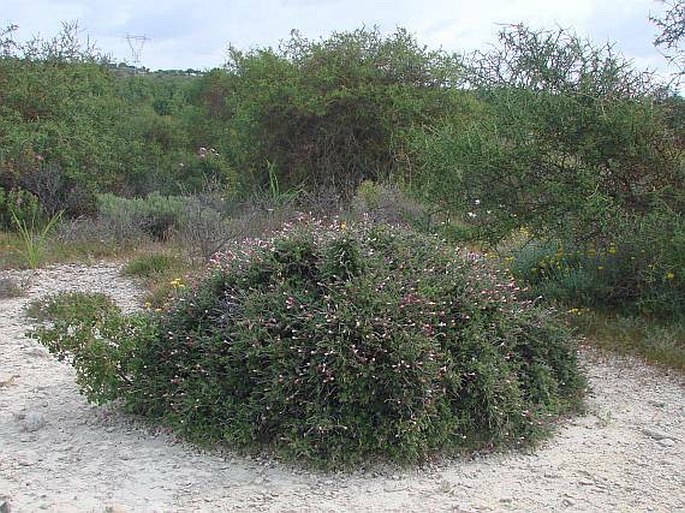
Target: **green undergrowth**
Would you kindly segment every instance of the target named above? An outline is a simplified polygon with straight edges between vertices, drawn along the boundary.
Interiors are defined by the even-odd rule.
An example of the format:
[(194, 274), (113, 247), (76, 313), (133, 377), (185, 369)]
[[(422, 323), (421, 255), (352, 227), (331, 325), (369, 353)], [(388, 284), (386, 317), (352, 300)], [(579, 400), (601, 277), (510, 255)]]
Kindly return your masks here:
[(617, 354), (637, 356), (642, 358), (649, 362), (680, 370), (685, 372), (685, 320), (674, 320), (668, 321), (649, 319), (640, 316), (579, 309), (575, 308), (569, 311), (571, 322), (593, 345)]
[(30, 303), (27, 309), (27, 315), (35, 320), (38, 326), (30, 333), (36, 337), (61, 361), (69, 361), (76, 369), (76, 381), (81, 391), (90, 401), (99, 403), (120, 398), (123, 385), (134, 386), (130, 373), (132, 366), (139, 365), (134, 357), (137, 346), (145, 341), (144, 334), (148, 331), (147, 319), (141, 313), (124, 316), (110, 297), (102, 293), (78, 292), (64, 292)]
[(189, 271), (189, 262), (177, 255), (161, 252), (143, 253), (132, 257), (125, 266), (122, 271), (124, 275), (139, 278), (143, 280), (148, 291), (144, 301), (147, 308), (161, 308), (174, 296), (185, 287), (185, 276)]
[[(109, 241), (104, 241), (94, 237), (88, 239), (72, 240), (66, 240), (58, 234), (50, 234), (44, 241), (41, 257), (36, 263), (41, 267), (64, 262), (89, 262), (123, 258), (139, 250), (133, 246), (122, 246)], [(25, 256), (25, 247), (18, 234), (10, 232), (0, 232), (0, 269), (22, 269), (31, 267), (29, 262)]]
[(673, 237), (669, 245), (659, 244), (657, 238), (666, 238), (665, 234), (655, 234), (650, 242), (633, 235), (633, 243), (621, 242), (607, 242), (601, 245), (591, 244), (582, 247), (564, 246), (557, 241), (547, 242), (533, 241), (511, 250), (505, 259), (517, 279), (527, 286), (526, 297), (532, 298), (539, 297), (568, 311), (572, 322), (593, 344), (617, 353), (637, 355), (652, 362), (680, 369), (685, 368), (685, 282), (683, 272), (683, 255), (677, 251), (682, 245), (682, 240)]
[(312, 222), (308, 226), (291, 229), (271, 240), (240, 244), (214, 260), (213, 270), (190, 286), (177, 289), (176, 297), (161, 311), (150, 310), (126, 316), (110, 306), (86, 308), (83, 313), (39, 325), (33, 334), (59, 357), (69, 359), (76, 369), (80, 386), (93, 402), (121, 399), (128, 410), (155, 418), (200, 445), (222, 444), (237, 450), (267, 452), (314, 467), (349, 468), (364, 462), (382, 460), (400, 463), (419, 463), (438, 454), (525, 446), (545, 436), (552, 420), (579, 407), (586, 382), (577, 368), (575, 342), (554, 312), (517, 299), (517, 287), (508, 275), (432, 238), (397, 228)]

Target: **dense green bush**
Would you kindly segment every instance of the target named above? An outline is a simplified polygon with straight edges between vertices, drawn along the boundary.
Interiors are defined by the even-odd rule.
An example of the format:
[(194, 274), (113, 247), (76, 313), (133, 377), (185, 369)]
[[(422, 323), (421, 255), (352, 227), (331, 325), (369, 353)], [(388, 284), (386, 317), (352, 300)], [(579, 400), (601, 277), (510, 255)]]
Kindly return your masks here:
[(683, 159), (681, 122), (674, 122), (672, 112), (678, 112), (678, 99), (663, 99), (667, 93), (642, 74), (636, 71), (609, 47), (598, 48), (566, 32), (537, 32), (517, 25), (502, 32), (500, 47), (487, 54), (476, 54), (471, 60), (467, 76), (482, 101), (480, 116), (470, 120), (460, 129), (448, 123), (429, 132), (418, 132), (415, 150), (419, 171), (425, 170), (416, 186), (428, 189), (431, 197), (465, 211), (473, 211), (473, 223), (481, 227), (482, 237), (494, 241), (509, 235), (512, 229), (522, 226), (538, 236), (560, 235), (575, 239), (605, 237), (624, 212), (643, 213), (661, 204), (676, 211), (682, 210)]
[(378, 457), (404, 462), (420, 461), (439, 451), (521, 445), (539, 438), (551, 416), (559, 415), (578, 403), (584, 389), (572, 340), (551, 312), (517, 300), (517, 286), (504, 274), (433, 239), (398, 229), (314, 224), (228, 253), (209, 274), (159, 314), (150, 311), (146, 320), (98, 317), (42, 329), (37, 336), (57, 354), (74, 357), (81, 381), (92, 400), (105, 400), (120, 396), (132, 410), (161, 419), (197, 443), (222, 443), (245, 450), (270, 449), (281, 455), (332, 468)]
[[(26, 173), (34, 173), (46, 164), (58, 166), (69, 180), (84, 187), (111, 186), (120, 170), (115, 158), (131, 152), (131, 148), (121, 148), (113, 137), (113, 131), (122, 123), (121, 118), (129, 109), (114, 97), (112, 77), (90, 49), (72, 48), (65, 55), (56, 48), (68, 42), (52, 41), (51, 46), (43, 48), (39, 40), (22, 45), (16, 44), (11, 53), (0, 57), (0, 94), (3, 99), (0, 109), (0, 171), (4, 182), (9, 178), (21, 185)], [(61, 37), (78, 37), (74, 28), (66, 28)], [(41, 160), (33, 162), (27, 155), (35, 155)]]
[(184, 118), (187, 101), (185, 89), (190, 76), (122, 74), (93, 48), (80, 41), (77, 25), (66, 24), (60, 34), (51, 40), (37, 39), (24, 43), (13, 40), (13, 27), (4, 30), (0, 43), (0, 176), (0, 188), (9, 190), (21, 188), (35, 194), (49, 217), (62, 210), (72, 217), (94, 214), (95, 193), (112, 192), (129, 196), (143, 196), (156, 190), (168, 193), (179, 193), (179, 184), (192, 188), (201, 183), (203, 173), (221, 177), (231, 174), (226, 164), (215, 157), (206, 162), (196, 157), (197, 148), (189, 145)]
[(31, 318), (38, 321), (62, 321), (66, 323), (75, 322), (84, 322), (103, 317), (108, 314), (119, 310), (110, 297), (101, 293), (89, 293), (74, 291), (49, 296), (31, 303), (27, 309), (27, 315)]
[(404, 132), (411, 127), (434, 123), (438, 119), (448, 118), (461, 109), (462, 95), (450, 85), (457, 81), (459, 69), (455, 58), (441, 51), (432, 51), (420, 46), (410, 34), (400, 29), (386, 37), (377, 29), (362, 29), (349, 32), (337, 33), (319, 41), (308, 40), (295, 33), (276, 50), (266, 49), (242, 52), (232, 48), (226, 68), (207, 74), (194, 86), (191, 96), (196, 118), (201, 118), (200, 133), (213, 139), (215, 147), (242, 173), (242, 179), (254, 179), (253, 187), (269, 183), (268, 170), (275, 169), (283, 189), (302, 185), (309, 191), (334, 190), (348, 200), (363, 179), (380, 180), (398, 171), (404, 148)]

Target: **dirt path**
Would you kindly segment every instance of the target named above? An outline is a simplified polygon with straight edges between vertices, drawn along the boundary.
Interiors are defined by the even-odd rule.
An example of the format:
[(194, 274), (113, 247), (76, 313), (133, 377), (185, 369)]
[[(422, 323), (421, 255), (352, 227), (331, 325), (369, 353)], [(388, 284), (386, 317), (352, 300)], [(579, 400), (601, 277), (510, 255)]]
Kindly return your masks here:
[(124, 308), (133, 308), (140, 299), (140, 290), (119, 275), (117, 265), (107, 264), (90, 267), (67, 265), (25, 274), (30, 284), (27, 297), (0, 301), (0, 512), (5, 496), (13, 513), (51, 512), (60, 513), (139, 513), (251, 511), (295, 512), (388, 511), (404, 512), (535, 511), (623, 511), (685, 511), (685, 379), (634, 361), (582, 353), (593, 390), (588, 402), (588, 415), (568, 421), (546, 445), (531, 454), (494, 455), (410, 471), (376, 469), (349, 475), (325, 475), (294, 470), (269, 462), (201, 453), (110, 408), (90, 406), (77, 392), (71, 368), (54, 360), (37, 342), (23, 336), (28, 326), (22, 310), (29, 300), (57, 291), (74, 289), (103, 291), (112, 295)]

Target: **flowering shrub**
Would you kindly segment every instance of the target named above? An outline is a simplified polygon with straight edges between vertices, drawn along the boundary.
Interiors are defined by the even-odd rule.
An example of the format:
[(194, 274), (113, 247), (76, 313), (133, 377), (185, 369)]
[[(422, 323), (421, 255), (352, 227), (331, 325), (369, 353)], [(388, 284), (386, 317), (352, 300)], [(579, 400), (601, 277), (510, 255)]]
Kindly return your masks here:
[[(79, 346), (43, 331), (42, 337), (57, 354), (74, 353), (84, 376), (93, 375), (107, 385), (103, 399), (86, 383), (91, 399), (108, 400), (117, 394), (133, 411), (160, 418), (192, 440), (204, 443), (225, 443), (244, 450), (269, 449), (282, 455), (329, 467), (353, 464), (368, 458), (382, 457), (401, 462), (421, 461), (438, 451), (523, 445), (541, 435), (550, 417), (565, 412), (578, 401), (584, 385), (577, 368), (574, 346), (566, 330), (554, 322), (550, 312), (517, 300), (517, 286), (503, 272), (490, 269), (480, 259), (460, 253), (431, 238), (396, 229), (312, 222), (306, 227), (294, 228), (270, 240), (244, 245), (216, 260), (204, 280), (179, 291), (179, 297), (162, 312), (147, 311), (143, 329), (139, 313), (127, 325), (118, 314), (116, 324), (99, 319), (94, 352), (81, 336)], [(89, 353), (93, 365), (106, 372), (87, 370)], [(77, 331), (81, 334), (93, 333), (82, 326)], [(110, 331), (118, 323), (121, 335)]]

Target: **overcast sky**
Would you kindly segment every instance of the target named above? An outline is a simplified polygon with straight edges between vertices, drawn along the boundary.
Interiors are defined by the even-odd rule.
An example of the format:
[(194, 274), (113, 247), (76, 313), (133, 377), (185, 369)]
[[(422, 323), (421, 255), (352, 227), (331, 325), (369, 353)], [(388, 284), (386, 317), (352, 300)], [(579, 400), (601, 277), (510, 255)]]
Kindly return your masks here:
[(126, 35), (147, 37), (140, 53), (140, 65), (153, 69), (207, 69), (223, 65), (229, 43), (241, 49), (276, 45), (295, 28), (305, 37), (316, 38), (340, 31), (376, 25), (384, 32), (391, 32), (398, 26), (406, 28), (422, 43), (430, 47), (459, 52), (477, 49), (495, 41), (499, 25), (522, 22), (536, 28), (561, 26), (574, 29), (577, 33), (598, 43), (613, 41), (618, 49), (641, 69), (664, 70), (665, 61), (652, 46), (656, 28), (648, 21), (649, 14), (662, 12), (663, 6), (654, 0), (251, 0), (0, 0), (0, 23), (19, 25), (18, 40), (38, 34), (44, 37), (56, 35), (62, 22), (78, 21), (84, 35), (89, 35), (101, 51), (111, 54), (117, 61), (133, 62)]

